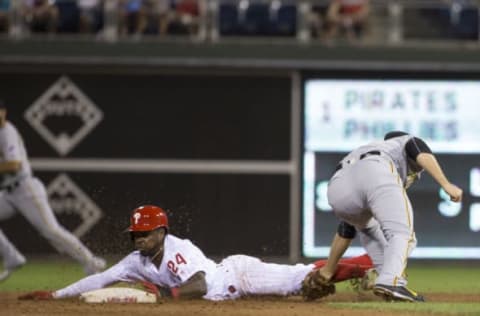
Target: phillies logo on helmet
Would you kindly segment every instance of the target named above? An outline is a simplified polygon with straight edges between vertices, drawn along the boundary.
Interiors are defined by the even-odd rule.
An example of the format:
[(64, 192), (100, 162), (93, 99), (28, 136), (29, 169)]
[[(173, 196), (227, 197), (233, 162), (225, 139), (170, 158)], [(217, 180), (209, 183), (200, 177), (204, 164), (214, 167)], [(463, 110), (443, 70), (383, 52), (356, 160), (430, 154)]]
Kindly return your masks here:
[(137, 212), (136, 213), (135, 212), (133, 216), (134, 220), (134, 224), (138, 224), (139, 219), (141, 218), (141, 214)]

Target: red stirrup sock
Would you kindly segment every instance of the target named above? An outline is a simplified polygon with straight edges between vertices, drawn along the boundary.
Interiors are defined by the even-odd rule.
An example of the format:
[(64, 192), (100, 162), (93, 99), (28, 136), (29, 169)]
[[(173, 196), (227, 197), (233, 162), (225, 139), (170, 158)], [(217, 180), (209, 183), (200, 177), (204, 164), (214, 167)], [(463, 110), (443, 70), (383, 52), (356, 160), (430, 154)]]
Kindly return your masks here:
[[(339, 265), (341, 263), (358, 265), (362, 265), (373, 267), (373, 264), (370, 257), (366, 253), (365, 255), (349, 258), (342, 259), (339, 261)], [(318, 269), (322, 267), (326, 264), (327, 260), (328, 259), (322, 259), (314, 262), (315, 268), (313, 269)]]
[(316, 261), (313, 263), (315, 267), (314, 266), (314, 270), (318, 269), (322, 267), (326, 264), (327, 260), (328, 259), (322, 259), (317, 261)]
[(365, 255), (360, 256), (343, 259), (342, 259), (338, 262), (343, 263), (349, 264), (368, 265), (372, 267), (373, 267), (373, 263), (371, 259), (368, 255), (369, 254), (363, 254)]
[(363, 277), (366, 271), (372, 267), (371, 265), (348, 264), (344, 263), (339, 263), (335, 274), (332, 278), (333, 283), (334, 282), (339, 282), (355, 278)]

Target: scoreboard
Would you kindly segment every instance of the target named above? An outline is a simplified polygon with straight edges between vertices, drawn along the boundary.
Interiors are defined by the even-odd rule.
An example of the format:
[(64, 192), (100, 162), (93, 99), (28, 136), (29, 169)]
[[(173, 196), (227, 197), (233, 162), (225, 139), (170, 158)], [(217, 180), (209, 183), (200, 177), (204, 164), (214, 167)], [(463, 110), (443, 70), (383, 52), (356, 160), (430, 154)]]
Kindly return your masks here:
[[(464, 190), (464, 200), (460, 203), (453, 203), (425, 171), (420, 179), (408, 191), (414, 212), (414, 223), (418, 244), (411, 256), (418, 258), (480, 258), (480, 81), (454, 80), (423, 80), (305, 79), (304, 83), (303, 100), (304, 120), (302, 177), (303, 255), (307, 257), (323, 257), (328, 255), (330, 245), (339, 221), (332, 212), (326, 196), (328, 181), (341, 158), (355, 148), (371, 141), (383, 139), (384, 134), (393, 130), (402, 130), (424, 139), (436, 156), (448, 178)], [(356, 239), (346, 255), (356, 255), (365, 252)]]

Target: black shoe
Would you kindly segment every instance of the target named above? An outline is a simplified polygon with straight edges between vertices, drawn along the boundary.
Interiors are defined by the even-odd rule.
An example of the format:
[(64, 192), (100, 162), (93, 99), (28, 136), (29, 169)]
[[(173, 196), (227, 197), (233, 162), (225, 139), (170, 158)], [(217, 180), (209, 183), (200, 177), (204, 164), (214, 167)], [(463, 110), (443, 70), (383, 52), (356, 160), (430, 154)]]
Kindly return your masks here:
[(377, 284), (373, 290), (375, 295), (383, 297), (386, 301), (398, 301), (419, 302), (425, 302), (424, 297), (411, 290), (404, 286), (392, 286)]

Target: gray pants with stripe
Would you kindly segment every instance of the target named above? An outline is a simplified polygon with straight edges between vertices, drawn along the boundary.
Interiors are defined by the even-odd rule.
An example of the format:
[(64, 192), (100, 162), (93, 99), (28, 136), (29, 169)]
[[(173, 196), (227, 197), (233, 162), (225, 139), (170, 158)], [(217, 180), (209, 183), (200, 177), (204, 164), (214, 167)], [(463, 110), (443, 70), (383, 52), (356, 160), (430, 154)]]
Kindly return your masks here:
[[(46, 238), (54, 248), (61, 253), (66, 253), (87, 268), (91, 265), (94, 257), (90, 250), (84, 246), (80, 240), (70, 232), (61, 226), (56, 219), (52, 210), (48, 202), (48, 197), (44, 185), (37, 179), (33, 177), (29, 177), (21, 181), (20, 185), (11, 192), (2, 191), (0, 194), (0, 220), (6, 219), (12, 216), (17, 212), (21, 213), (39, 232), (42, 236)], [(17, 258), (21, 256), (17, 249), (11, 243), (0, 230), (0, 255), (4, 258), (4, 263), (7, 267), (15, 264)]]
[(357, 228), (362, 244), (371, 258), (378, 273), (377, 284), (403, 286), (407, 284), (404, 273), (409, 255), (416, 245), (416, 240), (413, 225), (413, 214), (411, 204), (402, 183), (392, 162), (384, 156), (370, 156), (350, 165), (346, 165), (335, 174), (330, 181), (328, 189), (328, 199), (336, 216)]

